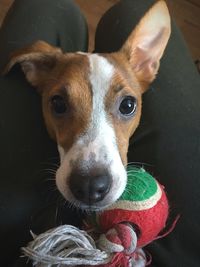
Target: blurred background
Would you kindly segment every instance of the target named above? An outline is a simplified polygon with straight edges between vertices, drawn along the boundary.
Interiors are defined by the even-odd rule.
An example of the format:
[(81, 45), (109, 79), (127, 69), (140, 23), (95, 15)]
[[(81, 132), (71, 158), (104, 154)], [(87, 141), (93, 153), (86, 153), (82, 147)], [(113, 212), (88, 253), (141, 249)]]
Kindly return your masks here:
[[(196, 64), (199, 59), (200, 61), (200, 0), (167, 0), (168, 5), (171, 13), (174, 17), (178, 25), (181, 30), (188, 45), (192, 56)], [(103, 13), (113, 5), (120, 0), (74, 0), (80, 7), (82, 11), (85, 15), (88, 22), (90, 38), (89, 43), (89, 51), (92, 51), (94, 46), (94, 37), (96, 26)], [(6, 13), (10, 6), (14, 0), (0, 0), (0, 26)]]

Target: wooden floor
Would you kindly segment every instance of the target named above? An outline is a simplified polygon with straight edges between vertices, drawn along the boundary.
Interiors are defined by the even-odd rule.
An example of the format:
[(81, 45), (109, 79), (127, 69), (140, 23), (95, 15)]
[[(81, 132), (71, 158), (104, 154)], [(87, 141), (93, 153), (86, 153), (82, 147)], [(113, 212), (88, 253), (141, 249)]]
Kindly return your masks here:
[[(181, 30), (183, 34), (188, 45), (194, 60), (200, 59), (200, 0), (167, 0), (170, 10)], [(90, 52), (93, 48), (93, 44), (95, 29), (98, 22), (103, 13), (114, 4), (120, 0), (74, 0), (81, 8), (87, 19), (89, 27), (90, 39)], [(13, 0), (0, 0), (0, 26), (7, 11)]]

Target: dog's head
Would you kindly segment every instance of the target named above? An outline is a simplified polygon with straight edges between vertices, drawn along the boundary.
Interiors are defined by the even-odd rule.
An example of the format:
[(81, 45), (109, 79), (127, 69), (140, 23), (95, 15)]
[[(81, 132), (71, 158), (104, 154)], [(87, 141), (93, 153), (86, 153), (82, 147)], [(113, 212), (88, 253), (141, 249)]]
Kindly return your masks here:
[(39, 41), (32, 45), (13, 54), (10, 62), (7, 67), (7, 72), (15, 63), (20, 63), (28, 81), (37, 88), (42, 97), (42, 101), (44, 117), (49, 134), (57, 143), (60, 156), (60, 165), (56, 174), (56, 185), (66, 199), (85, 209), (101, 209), (114, 202), (122, 193), (126, 185), (126, 178), (127, 150), (130, 137), (138, 126), (141, 114), (141, 96), (155, 77), (159, 67), (159, 63), (170, 35), (170, 19), (167, 7), (164, 1), (159, 1), (145, 15), (119, 51), (115, 53), (107, 54), (73, 53), (64, 53), (58, 48), (53, 47), (44, 42)]

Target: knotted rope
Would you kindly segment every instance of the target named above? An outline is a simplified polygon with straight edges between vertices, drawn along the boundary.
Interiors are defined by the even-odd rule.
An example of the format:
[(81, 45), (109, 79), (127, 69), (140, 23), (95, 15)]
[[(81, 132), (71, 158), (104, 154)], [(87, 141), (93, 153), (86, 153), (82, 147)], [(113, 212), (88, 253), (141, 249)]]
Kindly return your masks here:
[(137, 262), (142, 261), (145, 263), (139, 266), (145, 266), (146, 259), (144, 253), (140, 250), (136, 250), (137, 240), (136, 235), (132, 227), (127, 224), (119, 224), (106, 232), (108, 233), (100, 235), (100, 236), (96, 243), (86, 231), (80, 230), (73, 226), (65, 225), (57, 227), (37, 236), (33, 235), (34, 240), (29, 243), (27, 247), (22, 248), (24, 255), (33, 260), (33, 265), (38, 267), (67, 266), (77, 266), (82, 265), (87, 266), (116, 267), (137, 266)]

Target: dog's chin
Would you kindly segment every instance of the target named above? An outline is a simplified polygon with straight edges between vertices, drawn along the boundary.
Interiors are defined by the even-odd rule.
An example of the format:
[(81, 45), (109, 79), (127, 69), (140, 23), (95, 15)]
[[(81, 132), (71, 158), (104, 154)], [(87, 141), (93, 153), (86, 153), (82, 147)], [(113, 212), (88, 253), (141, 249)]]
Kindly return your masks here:
[(99, 205), (95, 204), (97, 205), (93, 204), (89, 205), (87, 204), (81, 203), (78, 205), (79, 209), (83, 210), (81, 211), (92, 212), (99, 212), (104, 210), (113, 204), (115, 202), (109, 202), (111, 203), (97, 204)]
[(97, 204), (99, 205), (91, 204), (91, 205), (76, 201), (75, 201), (71, 204), (74, 206), (84, 212), (99, 212), (104, 210), (113, 204), (114, 202), (109, 203), (105, 204)]

